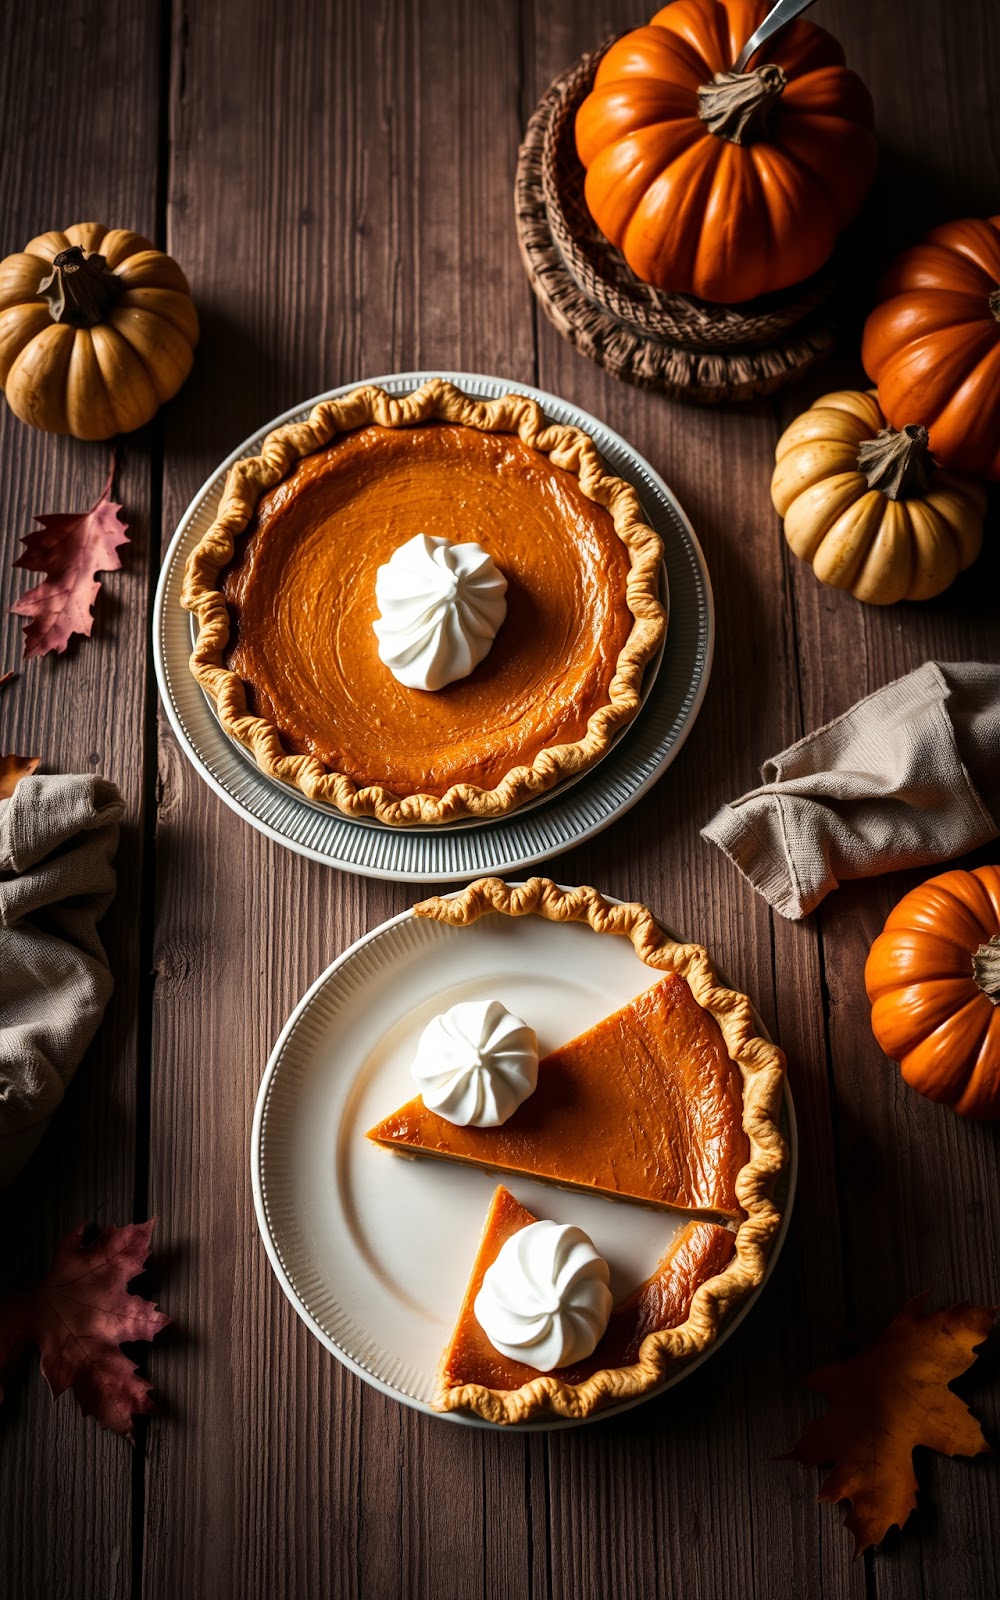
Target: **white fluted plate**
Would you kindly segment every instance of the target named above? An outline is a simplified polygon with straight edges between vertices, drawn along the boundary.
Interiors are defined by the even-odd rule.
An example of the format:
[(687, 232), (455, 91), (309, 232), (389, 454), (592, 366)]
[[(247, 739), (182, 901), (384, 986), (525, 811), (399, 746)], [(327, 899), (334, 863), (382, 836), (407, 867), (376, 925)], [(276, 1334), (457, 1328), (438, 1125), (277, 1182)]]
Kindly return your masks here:
[[(458, 1164), (402, 1158), (368, 1142), (364, 1132), (416, 1092), (408, 1071), (419, 1035), (432, 1016), (463, 1000), (495, 998), (535, 1027), (542, 1054), (569, 1040), (663, 976), (641, 962), (627, 939), (595, 934), (588, 926), (490, 914), (464, 930), (417, 917), (408, 910), (365, 935), (334, 962), (300, 1001), (275, 1045), (259, 1090), (252, 1134), (252, 1181), (257, 1219), (270, 1262), (282, 1289), (313, 1334), (347, 1367), (387, 1396), (430, 1413), (437, 1362), (457, 1315), (496, 1177)], [(536, 1215), (581, 1226), (608, 1261), (616, 1300), (650, 1274), (682, 1220), (623, 1203), (512, 1178), (508, 1187)], [(771, 1254), (770, 1270), (784, 1241), (795, 1187), (797, 1143), (793, 1103), (786, 1089), (783, 1125), (791, 1156), (779, 1195), (784, 1217)], [(677, 1370), (662, 1387), (679, 1382), (719, 1349), (760, 1294), (756, 1290), (704, 1355)], [(580, 1425), (555, 1418), (521, 1426), (549, 1428)], [(447, 1412), (449, 1422), (490, 1427), (476, 1418)]]

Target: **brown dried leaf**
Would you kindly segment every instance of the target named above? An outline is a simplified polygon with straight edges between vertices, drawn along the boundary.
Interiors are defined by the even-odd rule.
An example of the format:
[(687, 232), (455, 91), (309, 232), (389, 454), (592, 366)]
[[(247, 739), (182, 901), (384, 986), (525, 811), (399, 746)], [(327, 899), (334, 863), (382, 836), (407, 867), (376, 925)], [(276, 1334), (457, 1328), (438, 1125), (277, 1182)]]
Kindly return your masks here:
[(149, 1301), (127, 1291), (127, 1284), (144, 1270), (155, 1218), (145, 1223), (107, 1228), (86, 1246), (82, 1225), (61, 1241), (48, 1276), (33, 1288), (0, 1301), (0, 1380), (32, 1343), (40, 1346), (42, 1371), (55, 1398), (71, 1387), (83, 1413), (134, 1442), (132, 1417), (153, 1410), (149, 1383), (120, 1349), (120, 1343), (151, 1339), (170, 1320)]
[(122, 505), (109, 500), (115, 469), (114, 460), (100, 499), (85, 513), (36, 515), (40, 527), (23, 538), (24, 552), (14, 564), (16, 568), (45, 574), (44, 580), (21, 596), (10, 608), (12, 613), (29, 619), (24, 630), (24, 659), (64, 651), (73, 634), (89, 636), (93, 626), (92, 607), (101, 586), (96, 574), (121, 568), (119, 547), (128, 541), (126, 525), (119, 515)]
[(851, 1501), (844, 1525), (854, 1534), (855, 1555), (881, 1541), (892, 1525), (903, 1526), (916, 1504), (917, 1482), (913, 1466), (913, 1449), (920, 1445), (950, 1456), (982, 1454), (990, 1449), (976, 1418), (948, 1385), (968, 1369), (993, 1325), (997, 1308), (960, 1304), (923, 1316), (926, 1292), (905, 1305), (882, 1335), (854, 1357), (825, 1366), (807, 1377), (806, 1384), (824, 1394), (831, 1405), (827, 1414), (810, 1424), (791, 1456), (809, 1465), (835, 1464), (818, 1492), (820, 1502)]

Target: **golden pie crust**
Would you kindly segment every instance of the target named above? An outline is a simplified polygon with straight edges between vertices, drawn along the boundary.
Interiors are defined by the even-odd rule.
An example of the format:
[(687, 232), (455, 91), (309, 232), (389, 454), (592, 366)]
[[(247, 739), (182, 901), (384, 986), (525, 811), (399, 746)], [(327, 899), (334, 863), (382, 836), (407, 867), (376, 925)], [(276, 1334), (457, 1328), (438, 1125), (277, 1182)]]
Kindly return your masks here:
[(787, 1150), (779, 1125), (786, 1065), (781, 1050), (759, 1033), (749, 997), (721, 985), (704, 947), (672, 941), (647, 908), (639, 904), (610, 905), (593, 887), (565, 889), (544, 878), (533, 878), (521, 886), (510, 886), (495, 877), (477, 881), (456, 897), (435, 897), (417, 905), (413, 913), (457, 927), (468, 926), (491, 912), (509, 916), (538, 915), (555, 922), (583, 922), (599, 933), (628, 937), (641, 961), (654, 970), (678, 974), (686, 980), (696, 1001), (716, 1020), (743, 1084), (743, 1128), (749, 1143), (749, 1158), (736, 1178), (736, 1195), (745, 1215), (734, 1228), (735, 1250), (729, 1265), (697, 1286), (684, 1323), (647, 1335), (633, 1364), (598, 1371), (579, 1383), (569, 1383), (553, 1373), (539, 1375), (515, 1390), (495, 1390), (478, 1384), (440, 1385), (434, 1403), (441, 1410), (470, 1410), (493, 1423), (518, 1423), (547, 1412), (575, 1419), (644, 1394), (660, 1386), (673, 1365), (697, 1355), (712, 1343), (725, 1320), (764, 1278), (770, 1248), (782, 1218), (773, 1198), (774, 1185), (787, 1164)]
[[(188, 558), (181, 603), (197, 617), (198, 631), (190, 669), (213, 702), (224, 730), (252, 753), (263, 772), (351, 816), (373, 816), (390, 825), (445, 823), (462, 817), (497, 818), (597, 761), (639, 708), (644, 670), (662, 641), (667, 620), (659, 597), (662, 542), (644, 517), (633, 487), (608, 471), (589, 435), (572, 426), (547, 423), (536, 401), (512, 393), (491, 401), (474, 400), (443, 379), (432, 379), (410, 395), (395, 398), (373, 385), (316, 406), (307, 420), (278, 428), (265, 438), (260, 455), (239, 462), (229, 471), (218, 516)], [(531, 760), (494, 773), (481, 758), (476, 769), (490, 773), (488, 788), (473, 781), (451, 781), (443, 793), (398, 793), (386, 782), (340, 771), (313, 750), (291, 754), (272, 715), (248, 699), (248, 684), (232, 667), (231, 617), (225, 589), (227, 572), (265, 494), (288, 479), (302, 461), (346, 435), (366, 428), (413, 429), (425, 424), (448, 424), (489, 434), (510, 435), (576, 479), (585, 498), (606, 510), (629, 559), (624, 599), (632, 624), (610, 672), (606, 701), (588, 714), (576, 737), (542, 746)], [(378, 752), (373, 749), (372, 769), (378, 771)], [(494, 652), (504, 644), (502, 628)]]

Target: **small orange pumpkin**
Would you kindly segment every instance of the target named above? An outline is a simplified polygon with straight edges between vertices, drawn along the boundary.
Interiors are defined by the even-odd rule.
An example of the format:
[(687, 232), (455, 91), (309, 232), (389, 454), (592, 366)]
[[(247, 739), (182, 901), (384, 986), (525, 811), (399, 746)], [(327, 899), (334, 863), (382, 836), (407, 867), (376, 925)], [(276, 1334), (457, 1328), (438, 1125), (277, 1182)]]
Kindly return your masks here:
[(925, 1096), (945, 1103), (962, 1116), (1000, 1118), (1000, 867), (988, 866), (969, 871), (953, 870), (932, 878), (902, 898), (890, 914), (884, 928), (871, 947), (865, 970), (866, 991), (872, 1004), (872, 1030), (885, 1053), (898, 1062), (904, 1079)]
[(714, 302), (737, 303), (796, 284), (816, 272), (830, 256), (839, 234), (857, 215), (874, 178), (877, 156), (871, 97), (860, 79), (846, 67), (836, 39), (811, 22), (796, 19), (763, 47), (755, 65), (740, 73), (733, 71), (735, 60), (770, 8), (770, 0), (674, 0), (643, 26), (615, 41), (599, 64), (592, 91), (578, 109), (575, 128), (578, 155), (587, 172), (584, 195), (594, 220), (639, 278), (670, 293), (692, 294)]
[(956, 220), (938, 227), (893, 262), (879, 285), (879, 302), (865, 321), (861, 356), (868, 376), (877, 383), (880, 406), (894, 427), (903, 416), (928, 427), (930, 448), (942, 465), (1000, 480), (1000, 215), (987, 219)]

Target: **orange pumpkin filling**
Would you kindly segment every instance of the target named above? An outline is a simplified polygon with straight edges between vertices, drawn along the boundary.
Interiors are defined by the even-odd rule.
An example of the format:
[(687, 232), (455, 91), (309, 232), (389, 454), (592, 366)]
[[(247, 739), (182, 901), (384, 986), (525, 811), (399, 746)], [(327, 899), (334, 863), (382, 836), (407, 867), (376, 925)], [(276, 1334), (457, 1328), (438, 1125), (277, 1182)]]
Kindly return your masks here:
[[(695, 1292), (700, 1285), (723, 1270), (734, 1254), (735, 1236), (720, 1225), (693, 1221), (679, 1231), (652, 1275), (613, 1310), (608, 1326), (592, 1355), (581, 1362), (558, 1370), (557, 1376), (567, 1383), (581, 1383), (598, 1371), (630, 1365), (637, 1361), (642, 1343), (649, 1334), (681, 1325), (687, 1318)], [(439, 1367), (439, 1382), (444, 1389), (471, 1383), (498, 1390), (514, 1390), (540, 1376), (536, 1369), (508, 1358), (494, 1348), (475, 1317), (474, 1304), (486, 1273), (508, 1238), (537, 1219), (501, 1184), (494, 1194), (456, 1326)]]
[(742, 1215), (735, 1187), (738, 1174), (749, 1159), (749, 1142), (742, 1127), (742, 1091), (739, 1071), (729, 1056), (717, 1022), (696, 1002), (684, 978), (671, 973), (627, 1005), (540, 1061), (537, 1087), (502, 1126), (484, 1128), (456, 1126), (426, 1108), (418, 1096), (369, 1131), (368, 1138), (401, 1153), (467, 1162), (488, 1169), (601, 1193), (667, 1210), (707, 1212), (734, 1219)]
[[(303, 461), (291, 475), (261, 500), (221, 584), (233, 623), (225, 664), (247, 683), (250, 709), (276, 724), (290, 753), (313, 755), (362, 786), (377, 783), (396, 795), (442, 795), (456, 782), (492, 788), (516, 765), (529, 765), (544, 748), (583, 739), (592, 713), (610, 702), (609, 687), (634, 622), (625, 598), (631, 561), (608, 511), (585, 496), (576, 478), (516, 437), (457, 425), (427, 423), (408, 428), (365, 426)], [(507, 577), (507, 615), (485, 660), (467, 677), (433, 693), (404, 688), (377, 656), (375, 572), (417, 533), (480, 544)]]

